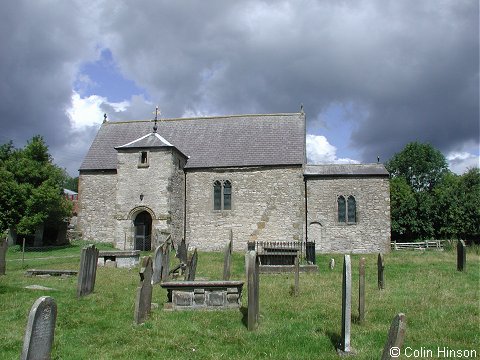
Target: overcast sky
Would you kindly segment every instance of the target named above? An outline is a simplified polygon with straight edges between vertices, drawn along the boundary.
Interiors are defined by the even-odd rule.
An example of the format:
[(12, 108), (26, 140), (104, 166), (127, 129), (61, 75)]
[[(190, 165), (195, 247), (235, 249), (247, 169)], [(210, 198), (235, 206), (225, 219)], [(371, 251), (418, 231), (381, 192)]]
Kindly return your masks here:
[(411, 141), (429, 142), (444, 153), (454, 172), (463, 173), (466, 168), (479, 165), (479, 2), (475, 0), (417, 0), (233, 1), (162, 1), (158, 0), (126, 1), (115, 0), (95, 1), (6, 0), (0, 2), (0, 144), (12, 140), (18, 148), (36, 133), (44, 136), (56, 163), (74, 176), (106, 113), (110, 121), (151, 119), (156, 104), (160, 106), (164, 117), (293, 112), (299, 112), (302, 102), (307, 116), (307, 142), (309, 162), (375, 162), (378, 156), (384, 162)]

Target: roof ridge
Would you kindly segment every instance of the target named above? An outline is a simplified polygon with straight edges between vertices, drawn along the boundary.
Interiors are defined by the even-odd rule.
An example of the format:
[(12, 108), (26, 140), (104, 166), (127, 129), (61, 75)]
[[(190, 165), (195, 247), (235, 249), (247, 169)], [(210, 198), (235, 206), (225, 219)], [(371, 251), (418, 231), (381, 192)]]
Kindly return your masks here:
[[(282, 116), (286, 116), (303, 115), (299, 112), (294, 113), (283, 113), (261, 114), (240, 114), (222, 115), (218, 115), (195, 117), (182, 117), (168, 118), (164, 118), (157, 120), (158, 124), (164, 121), (185, 121), (198, 120), (219, 119), (240, 118), (251, 117), (249, 118), (258, 117), (265, 117)], [(138, 123), (143, 123), (152, 122), (155, 120), (132, 120), (114, 121), (110, 121), (103, 123), (107, 125), (112, 124)]]

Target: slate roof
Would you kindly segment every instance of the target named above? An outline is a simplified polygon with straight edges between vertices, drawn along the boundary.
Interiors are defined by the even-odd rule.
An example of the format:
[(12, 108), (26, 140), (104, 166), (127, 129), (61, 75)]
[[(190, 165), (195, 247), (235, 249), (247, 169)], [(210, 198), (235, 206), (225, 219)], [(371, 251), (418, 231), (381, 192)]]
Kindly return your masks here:
[[(239, 167), (246, 166), (286, 165), (302, 165), (305, 161), (305, 116), (302, 112), (288, 114), (242, 115), (215, 117), (168, 119), (159, 121), (157, 133), (167, 142), (189, 157), (185, 168)], [(137, 145), (149, 145), (140, 142), (140, 138), (152, 132), (153, 126), (153, 121), (131, 121), (129, 122), (106, 122), (102, 124), (94, 140), (81, 165), (80, 170), (109, 170), (116, 169), (117, 163), (117, 152), (115, 148), (138, 140)], [(149, 141), (146, 136), (144, 140)]]
[(383, 164), (376, 163), (372, 164), (336, 164), (314, 165), (306, 165), (304, 172), (304, 176), (318, 177), (337, 176), (377, 176), (386, 177), (390, 176)]

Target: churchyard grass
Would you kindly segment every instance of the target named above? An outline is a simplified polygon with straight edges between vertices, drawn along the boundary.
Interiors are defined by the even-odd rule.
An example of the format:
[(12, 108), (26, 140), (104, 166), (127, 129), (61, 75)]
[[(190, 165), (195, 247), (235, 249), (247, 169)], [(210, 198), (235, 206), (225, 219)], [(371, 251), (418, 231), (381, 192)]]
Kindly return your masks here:
[[(21, 265), (21, 253), (8, 250), (6, 275), (0, 277), (0, 324), (0, 359), (18, 359), (22, 348), (23, 338), (29, 310), (37, 298), (47, 295), (56, 299), (58, 312), (52, 359), (318, 359), (338, 359), (335, 349), (341, 333), (341, 307), (342, 255), (317, 255), (318, 274), (300, 274), (299, 294), (295, 297), (291, 290), (294, 283), (294, 274), (260, 275), (260, 322), (257, 330), (248, 333), (246, 326), (246, 310), (170, 312), (162, 309), (166, 299), (166, 291), (154, 285), (152, 301), (159, 305), (143, 325), (134, 325), (134, 310), (136, 291), (139, 281), (138, 269), (98, 267), (94, 293), (79, 299), (76, 296), (77, 277), (27, 277)], [(475, 350), (480, 358), (480, 255), (469, 248), (466, 272), (456, 271), (456, 251), (398, 251), (385, 255), (385, 290), (377, 290), (377, 254), (367, 255), (352, 255), (352, 309), (351, 346), (355, 353), (354, 359), (380, 359), (392, 318), (399, 312), (406, 313), (407, 331), (404, 347), (431, 349), (436, 353), (438, 347), (460, 350)], [(76, 246), (35, 254), (37, 261), (28, 257), (27, 268), (78, 270), (82, 242)], [(223, 252), (213, 253), (199, 253), (196, 279), (220, 280), (223, 273)], [(361, 256), (366, 258), (365, 324), (358, 324), (358, 263)], [(245, 280), (244, 253), (234, 253), (231, 280)], [(34, 284), (56, 289), (51, 291), (29, 290), (24, 287)], [(333, 257), (337, 265), (331, 271), (327, 263)], [(243, 307), (247, 306), (246, 284), (244, 284)], [(179, 261), (172, 256), (172, 264)]]

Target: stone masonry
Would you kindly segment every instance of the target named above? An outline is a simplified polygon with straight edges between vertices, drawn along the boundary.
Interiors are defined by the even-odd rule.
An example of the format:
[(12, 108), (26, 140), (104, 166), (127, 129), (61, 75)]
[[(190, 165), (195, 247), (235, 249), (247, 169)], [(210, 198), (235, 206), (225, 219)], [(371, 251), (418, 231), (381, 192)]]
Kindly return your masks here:
[[(225, 241), (229, 239), (229, 231), (233, 229), (234, 243), (234, 250), (245, 251), (248, 241), (290, 241), (303, 239), (304, 206), (304, 186), (301, 166), (296, 167), (266, 167), (221, 169), (205, 171), (191, 171), (187, 172), (186, 233), (187, 244), (202, 250), (223, 250)], [(230, 180), (232, 184), (232, 210), (213, 210), (213, 185), (215, 180)]]
[(90, 171), (80, 173), (79, 180), (79, 207), (78, 226), (82, 233), (82, 239), (89, 241), (99, 241), (115, 243), (115, 220), (114, 216), (115, 212), (117, 177), (116, 171), (107, 170), (109, 171)]
[[(308, 241), (316, 241), (316, 251), (324, 253), (361, 253), (388, 252), (390, 248), (390, 206), (389, 181), (387, 177), (341, 177), (309, 178), (306, 185), (307, 191), (307, 207)], [(355, 224), (338, 223), (337, 210), (337, 199), (339, 195), (347, 196), (352, 195), (356, 198), (357, 220)]]
[[(151, 149), (148, 153), (148, 166), (139, 166), (140, 151), (134, 149), (122, 150), (118, 152), (117, 189), (115, 209), (115, 238), (122, 242), (127, 233), (127, 248), (133, 248), (133, 235), (132, 222), (137, 214), (145, 210), (149, 212), (152, 217), (152, 248), (160, 244), (155, 244), (155, 236), (156, 232), (171, 234), (173, 238), (179, 241), (183, 234), (183, 177), (183, 167), (185, 160), (174, 149)], [(139, 196), (143, 194), (143, 199)]]

